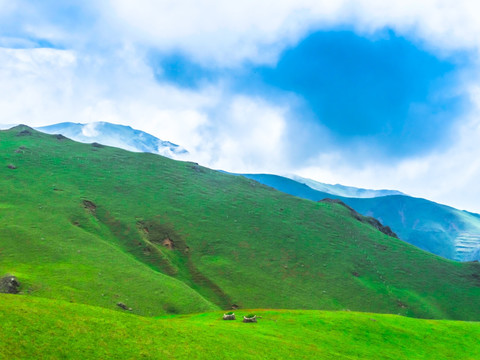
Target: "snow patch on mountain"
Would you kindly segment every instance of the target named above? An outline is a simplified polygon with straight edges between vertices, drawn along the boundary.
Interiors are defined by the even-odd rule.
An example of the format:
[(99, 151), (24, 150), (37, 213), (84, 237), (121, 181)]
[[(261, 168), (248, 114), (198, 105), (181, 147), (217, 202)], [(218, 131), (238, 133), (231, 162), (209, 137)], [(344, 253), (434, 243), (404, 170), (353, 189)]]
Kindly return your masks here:
[(105, 122), (96, 122), (85, 124), (66, 122), (37, 128), (37, 130), (50, 134), (61, 134), (75, 141), (86, 143), (96, 142), (104, 145), (116, 147), (135, 152), (147, 152), (157, 154), (171, 158), (182, 160), (189, 154), (187, 150), (180, 146), (167, 141), (162, 140), (154, 136), (139, 130), (134, 129), (129, 126), (118, 125)]
[(287, 177), (293, 180), (306, 185), (313, 189), (334, 195), (345, 197), (360, 198), (372, 198), (393, 195), (407, 195), (397, 190), (377, 190), (365, 189), (347, 186), (339, 184), (332, 185), (319, 182), (309, 179), (305, 178), (295, 175), (287, 175)]

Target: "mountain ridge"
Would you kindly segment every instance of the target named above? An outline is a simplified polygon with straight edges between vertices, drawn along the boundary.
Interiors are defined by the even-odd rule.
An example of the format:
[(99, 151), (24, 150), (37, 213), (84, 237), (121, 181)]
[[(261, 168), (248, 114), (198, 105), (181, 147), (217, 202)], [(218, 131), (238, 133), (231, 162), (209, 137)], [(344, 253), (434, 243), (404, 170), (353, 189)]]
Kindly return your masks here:
[(380, 221), (384, 225), (388, 225), (403, 240), (427, 251), (453, 260), (468, 261), (480, 260), (480, 216), (427, 200), (404, 195), (390, 195), (371, 198), (348, 198), (319, 191), (311, 188), (307, 185), (282, 176), (265, 174), (246, 174), (243, 175), (284, 192), (314, 201), (318, 201), (327, 198), (333, 198), (341, 200), (365, 216), (372, 216)]
[(112, 124), (107, 122), (94, 122), (86, 124), (67, 122), (46, 126), (38, 127), (34, 129), (50, 134), (61, 134), (73, 140), (85, 143), (90, 143), (95, 142), (110, 146), (122, 148), (129, 151), (154, 153), (171, 158), (180, 158), (188, 154), (187, 150), (180, 146), (167, 141), (162, 140), (152, 135), (125, 125)]
[(344, 197), (367, 198), (386, 196), (393, 195), (407, 195), (397, 190), (393, 190), (381, 189), (380, 190), (366, 189), (343, 185), (341, 184), (329, 184), (323, 183), (296, 175), (289, 175), (285, 177), (306, 185), (313, 189), (335, 195)]

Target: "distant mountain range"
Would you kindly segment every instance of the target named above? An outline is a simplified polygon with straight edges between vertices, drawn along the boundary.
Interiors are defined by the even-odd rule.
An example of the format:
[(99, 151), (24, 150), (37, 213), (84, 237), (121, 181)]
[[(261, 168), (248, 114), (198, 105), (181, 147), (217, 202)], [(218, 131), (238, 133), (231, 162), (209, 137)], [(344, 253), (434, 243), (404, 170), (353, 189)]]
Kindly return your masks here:
[(365, 190), (373, 197), (367, 198), (359, 198), (339, 196), (338, 185), (330, 185), (309, 181), (309, 184), (316, 184), (331, 192), (315, 190), (303, 183), (281, 176), (266, 174), (243, 174), (244, 176), (281, 191), (295, 196), (315, 201), (321, 200), (325, 198), (334, 198), (342, 201), (363, 215), (375, 217), (385, 225), (389, 226), (401, 239), (427, 251), (452, 260), (465, 261), (480, 260), (480, 215), (471, 213), (423, 199), (402, 195), (393, 195), (381, 196), (383, 191)]
[(371, 198), (383, 196), (394, 195), (406, 195), (400, 191), (394, 190), (375, 190), (365, 189), (347, 186), (339, 184), (332, 185), (323, 183), (309, 179), (294, 175), (288, 177), (297, 182), (302, 183), (306, 185), (315, 190), (334, 195), (346, 197), (361, 198)]
[[(310, 200), (317, 201), (327, 198), (339, 199), (363, 215), (375, 217), (394, 231), (403, 240), (427, 251), (452, 260), (463, 261), (480, 260), (480, 215), (459, 210), (427, 200), (408, 196), (396, 190), (370, 190), (346, 186), (338, 184), (334, 185), (326, 184), (294, 175), (290, 178), (266, 174), (245, 174), (245, 176), (283, 192)], [(150, 152), (179, 160), (188, 153), (183, 147), (157, 138), (147, 133), (125, 126), (102, 122), (86, 124), (76, 124), (67, 122), (38, 128), (36, 129), (51, 134), (61, 134), (74, 140), (87, 143), (96, 142), (137, 152)]]
[(37, 128), (37, 130), (50, 134), (61, 134), (75, 141), (86, 143), (97, 142), (108, 146), (112, 146), (135, 152), (146, 152), (153, 153), (172, 158), (178, 159), (188, 154), (187, 150), (180, 146), (167, 141), (164, 141), (154, 136), (142, 131), (133, 129), (129, 126), (118, 125), (105, 122), (96, 122), (85, 124), (66, 122)]

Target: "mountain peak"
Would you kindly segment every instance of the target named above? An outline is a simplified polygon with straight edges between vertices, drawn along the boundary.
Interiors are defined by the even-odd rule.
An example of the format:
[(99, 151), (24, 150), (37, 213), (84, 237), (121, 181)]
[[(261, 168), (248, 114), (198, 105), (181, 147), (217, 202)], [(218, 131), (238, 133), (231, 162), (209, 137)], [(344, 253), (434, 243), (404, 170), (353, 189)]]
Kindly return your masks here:
[(65, 122), (37, 128), (37, 130), (50, 134), (61, 134), (73, 140), (85, 143), (97, 143), (120, 148), (130, 151), (137, 152), (148, 152), (176, 159), (183, 159), (189, 152), (179, 145), (160, 139), (152, 135), (125, 125), (114, 124), (101, 121), (83, 124), (79, 123)]
[(295, 175), (289, 175), (288, 178), (304, 184), (315, 190), (322, 191), (334, 195), (346, 197), (359, 198), (371, 198), (394, 195), (407, 195), (397, 190), (393, 190), (381, 189), (380, 190), (366, 189), (343, 185), (338, 183), (334, 185), (323, 183), (313, 180), (305, 178)]

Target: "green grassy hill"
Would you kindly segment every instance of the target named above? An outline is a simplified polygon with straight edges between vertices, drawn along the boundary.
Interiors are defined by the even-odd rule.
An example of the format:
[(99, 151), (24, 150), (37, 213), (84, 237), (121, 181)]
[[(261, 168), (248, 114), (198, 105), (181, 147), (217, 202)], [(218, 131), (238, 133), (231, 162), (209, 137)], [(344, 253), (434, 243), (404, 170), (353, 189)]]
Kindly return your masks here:
[(383, 223), (391, 227), (401, 239), (420, 248), (443, 257), (460, 261), (480, 260), (480, 215), (459, 210), (424, 199), (401, 195), (393, 195), (364, 198), (344, 197), (317, 190), (299, 181), (304, 181), (309, 184), (322, 188), (324, 184), (318, 183), (312, 180), (304, 179), (298, 181), (275, 175), (265, 174), (245, 174), (244, 176), (289, 194), (314, 201), (318, 201), (327, 198), (339, 199), (350, 206), (363, 215), (375, 217)]
[(429, 254), (399, 240), (391, 238), (352, 217), (347, 209), (335, 204), (317, 203), (287, 195), (245, 178), (216, 172), (191, 163), (178, 162), (155, 155), (132, 153), (114, 148), (76, 143), (63, 137), (41, 134), (23, 126), (0, 133), (0, 274), (15, 274), (21, 283), (23, 294), (117, 309), (116, 302), (123, 302), (137, 314), (148, 315), (201, 312), (238, 305), (242, 308), (283, 308), (349, 310), (400, 314), (417, 317), (474, 320), (480, 319), (480, 263), (455, 263)]
[[(137, 359), (141, 358), (156, 359), (340, 359), (433, 359), (478, 359), (480, 355), (480, 346), (476, 340), (480, 335), (480, 323), (475, 323), (411, 319), (399, 316), (362, 313), (294, 310), (255, 310), (256, 315), (263, 317), (255, 324), (244, 324), (239, 318), (235, 321), (223, 321), (221, 312), (164, 317), (157, 319), (124, 314), (105, 309), (53, 300), (0, 294), (0, 359)], [(247, 315), (247, 311), (238, 311), (237, 316)]]

